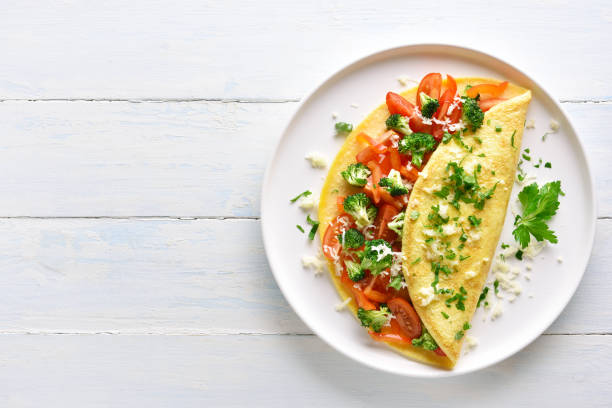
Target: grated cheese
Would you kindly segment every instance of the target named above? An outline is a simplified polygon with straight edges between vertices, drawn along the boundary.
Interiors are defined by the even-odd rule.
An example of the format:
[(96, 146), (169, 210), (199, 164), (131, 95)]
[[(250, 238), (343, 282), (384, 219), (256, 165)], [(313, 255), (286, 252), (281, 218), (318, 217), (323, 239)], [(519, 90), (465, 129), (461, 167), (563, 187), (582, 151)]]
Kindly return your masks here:
[(351, 302), (352, 298), (351, 297), (347, 297), (344, 301), (340, 303), (335, 306), (335, 310), (339, 312), (345, 309), (347, 305)]
[(322, 154), (318, 152), (309, 152), (305, 157), (305, 159), (310, 161), (312, 167), (314, 168), (318, 168), (322, 169), (326, 167), (328, 161), (326, 157)]

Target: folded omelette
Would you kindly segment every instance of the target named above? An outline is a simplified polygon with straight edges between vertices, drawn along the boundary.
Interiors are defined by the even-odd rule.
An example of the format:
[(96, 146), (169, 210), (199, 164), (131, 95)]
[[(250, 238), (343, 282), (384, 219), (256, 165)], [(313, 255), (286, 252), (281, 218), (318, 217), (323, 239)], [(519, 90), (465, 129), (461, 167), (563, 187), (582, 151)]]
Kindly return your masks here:
[(459, 358), (462, 344), (477, 306), (503, 225), (519, 156), (527, 107), (531, 98), (530, 91), (507, 82), (483, 78), (455, 78), (434, 73), (425, 77), (419, 86), (400, 94), (388, 93), (386, 102), (369, 114), (348, 136), (331, 166), (320, 196), (319, 217), (323, 252), (328, 259), (330, 275), (337, 290), (349, 308), (374, 339), (415, 360), (445, 368), (452, 368)]

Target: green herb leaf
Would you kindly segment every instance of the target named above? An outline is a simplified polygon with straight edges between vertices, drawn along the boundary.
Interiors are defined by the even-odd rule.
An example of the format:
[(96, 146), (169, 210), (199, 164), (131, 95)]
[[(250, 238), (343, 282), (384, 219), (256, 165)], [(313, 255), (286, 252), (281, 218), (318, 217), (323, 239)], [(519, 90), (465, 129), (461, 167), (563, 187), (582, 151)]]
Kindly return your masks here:
[(532, 236), (538, 241), (547, 240), (552, 243), (557, 243), (558, 241), (554, 231), (550, 230), (546, 223), (550, 218), (556, 214), (560, 203), (558, 198), (559, 194), (563, 194), (560, 181), (546, 183), (540, 190), (536, 182), (523, 188), (518, 197), (523, 207), (523, 214), (519, 215), (515, 218), (513, 234), (523, 249), (527, 247)]
[(303, 197), (307, 197), (311, 195), (312, 193), (311, 191), (307, 190), (298, 195), (292, 199), (291, 198), (290, 202), (295, 203), (299, 198)]
[(352, 132), (353, 128), (353, 125), (349, 123), (345, 122), (338, 122), (335, 124), (335, 128), (338, 133), (348, 133)]
[(303, 234), (305, 231), (301, 225), (296, 225), (297, 229), (301, 231)]

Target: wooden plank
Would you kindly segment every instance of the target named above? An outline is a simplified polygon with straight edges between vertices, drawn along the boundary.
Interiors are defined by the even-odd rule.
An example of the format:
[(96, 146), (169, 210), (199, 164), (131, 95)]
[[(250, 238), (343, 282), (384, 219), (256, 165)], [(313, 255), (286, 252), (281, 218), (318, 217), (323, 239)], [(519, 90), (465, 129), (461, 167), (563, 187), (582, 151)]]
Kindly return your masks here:
[(259, 213), (260, 180), (268, 159), (293, 106), (286, 104), (249, 104), (198, 102), (192, 103), (67, 102), (0, 102), (0, 131), (3, 137), (0, 152), (0, 171), (5, 178), (0, 188), (0, 216), (91, 216), (170, 215), (193, 216), (203, 215), (252, 216)]
[[(126, 216), (137, 215), (166, 216), (258, 216), (262, 174), (282, 130), (296, 103), (277, 104), (201, 102), (179, 103), (74, 102), (0, 102), (0, 130), (3, 142), (0, 151), (0, 171), (4, 177), (0, 189), (3, 199), (0, 205), (0, 216)], [(612, 216), (612, 160), (612, 147), (601, 127), (612, 114), (612, 104), (573, 104), (564, 104), (586, 145), (596, 177), (600, 216)], [(548, 124), (536, 124), (536, 132), (547, 130)], [(330, 116), (325, 121), (333, 122)]]
[[(492, 9), (475, 0), (460, 2), (449, 0), (428, 4), (407, 4), (399, 0), (385, 3), (385, 7), (373, 7), (372, 1), (360, 0), (346, 4), (335, 2), (303, 2), (291, 4), (278, 0), (262, 2), (182, 0), (132, 1), (113, 0), (102, 2), (69, 2), (42, 4), (36, 1), (14, 2), (3, 10), (0, 28), (0, 41), (3, 45), (3, 62), (0, 77), (0, 98), (203, 98), (297, 99), (301, 97), (319, 81), (348, 62), (381, 48), (409, 42), (452, 42), (474, 47), (501, 56), (532, 74), (558, 97), (565, 99), (608, 99), (612, 97), (612, 84), (605, 80), (612, 67), (612, 55), (602, 51), (603, 40), (612, 37), (610, 2), (602, 0), (591, 1), (586, 8), (582, 3), (559, 0), (535, 3), (529, 0), (520, 0), (498, 4)], [(461, 21), (474, 26), (466, 30)]]
[[(97, 333), (208, 334), (241, 333), (280, 334), (287, 333), (310, 334), (309, 330), (293, 312), (279, 291), (268, 268), (261, 241), (259, 220), (176, 220), (160, 219), (112, 220), (90, 219), (0, 219), (0, 246), (3, 290), (0, 300), (0, 333)], [(612, 237), (612, 220), (599, 220), (594, 253), (583, 281), (571, 303), (546, 333), (612, 333), (612, 311), (605, 307), (594, 310), (592, 305), (606, 305), (612, 290), (612, 282), (608, 277), (612, 256), (606, 248)], [(295, 274), (312, 273), (301, 268), (297, 259)], [(555, 295), (552, 286), (550, 293), (534, 293), (537, 296)], [(525, 293), (529, 292), (529, 283), (525, 282)], [(324, 275), (312, 279), (327, 279)], [(335, 313), (331, 304), (330, 313)]]
[(288, 401), (297, 401), (300, 406), (334, 407), (339, 406), (406, 405), (422, 407), (468, 405), (472, 407), (490, 407), (492, 402), (501, 407), (554, 406), (578, 406), (588, 398), (588, 407), (607, 407), (612, 397), (612, 390), (609, 385), (612, 380), (612, 336), (545, 336), (504, 362), (479, 372), (455, 378), (439, 379), (411, 379), (378, 372), (349, 360), (313, 336), (58, 336), (2, 335), (0, 339), (3, 356), (0, 365), (0, 401), (3, 406), (38, 407), (86, 406), (91, 407), (124, 406), (144, 406), (151, 407), (254, 406), (285, 407)]

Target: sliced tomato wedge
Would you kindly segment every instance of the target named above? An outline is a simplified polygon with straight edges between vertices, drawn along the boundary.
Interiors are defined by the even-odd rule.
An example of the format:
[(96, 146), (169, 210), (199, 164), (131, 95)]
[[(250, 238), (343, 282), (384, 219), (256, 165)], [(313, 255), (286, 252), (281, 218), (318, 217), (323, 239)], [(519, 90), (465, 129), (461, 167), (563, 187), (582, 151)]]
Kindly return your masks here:
[(375, 225), (375, 239), (383, 239), (389, 242), (392, 242), (396, 239), (397, 235), (393, 230), (389, 229), (387, 225), (400, 211), (394, 206), (388, 204), (384, 204), (379, 208), (377, 216), (374, 223)]
[(422, 332), (422, 326), (419, 317), (410, 303), (404, 299), (399, 297), (395, 297), (386, 303), (396, 318), (404, 334), (410, 338), (418, 338)]
[(333, 262), (340, 253), (341, 249), (341, 245), (337, 238), (343, 225), (346, 224), (348, 229), (354, 225), (348, 215), (342, 215), (335, 218), (328, 226), (323, 237), (322, 246), (323, 252), (327, 259)]
[(344, 208), (343, 204), (346, 197), (347, 196), (338, 196), (336, 199), (337, 208), (340, 214), (343, 214), (344, 212)]
[(431, 133), (431, 131), (432, 125), (423, 123), (423, 120), (419, 117), (415, 115), (409, 119), (409, 125), (410, 127), (413, 132), (418, 132)]
[(483, 100), (479, 100), (479, 105), (482, 111), (485, 112), (492, 108), (494, 106), (506, 100), (505, 98), (490, 98)]
[(434, 350), (434, 354), (435, 353), (440, 356), (446, 356), (446, 355), (439, 346), (438, 348)]
[(382, 177), (382, 172), (379, 165), (375, 161), (371, 161), (367, 163), (368, 168), (372, 171), (371, 179), (371, 183), (372, 196), (376, 205), (380, 202), (380, 193), (381, 189), (379, 185), (378, 186), (379, 182)]
[(371, 146), (376, 144), (376, 141), (371, 137), (364, 132), (360, 132), (356, 137), (358, 142), (364, 143)]
[(350, 290), (353, 295), (358, 306), (366, 310), (372, 310), (377, 309), (377, 303), (369, 300), (361, 289), (354, 287), (354, 285), (350, 285)]
[(390, 114), (399, 114), (403, 116), (410, 117), (414, 115), (415, 106), (410, 102), (400, 95), (396, 93), (392, 92), (388, 92), (386, 96), (386, 103)]
[(486, 94), (490, 95), (494, 97), (499, 97), (506, 89), (508, 85), (508, 81), (505, 81), (498, 84), (481, 84), (474, 86), (470, 88), (466, 91), (466, 95), (471, 98), (475, 98), (479, 94)]
[(433, 98), (439, 99), (441, 90), (442, 81), (442, 77), (440, 73), (430, 73), (425, 76), (421, 81), (419, 85), (416, 98), (417, 106), (421, 109), (420, 94), (422, 92)]
[(402, 172), (401, 171), (402, 166), (401, 163), (401, 157), (397, 148), (390, 148), (389, 150), (389, 154), (391, 165), (391, 166), (394, 170)]
[(398, 209), (399, 210), (401, 210), (404, 205), (402, 200), (399, 198), (404, 196), (405, 195), (393, 197), (387, 190), (383, 188), (379, 188), (379, 192), (381, 200), (387, 204), (391, 205)]

